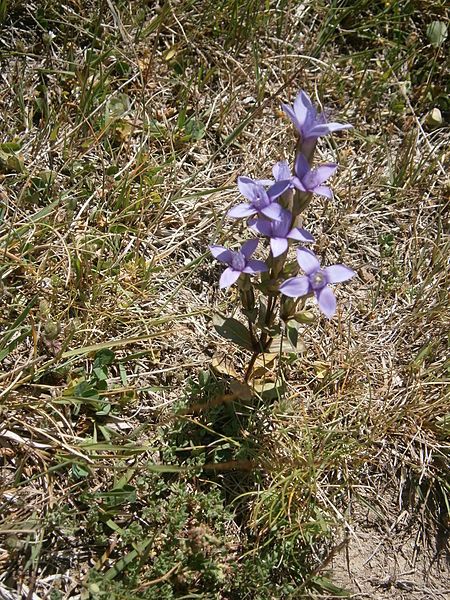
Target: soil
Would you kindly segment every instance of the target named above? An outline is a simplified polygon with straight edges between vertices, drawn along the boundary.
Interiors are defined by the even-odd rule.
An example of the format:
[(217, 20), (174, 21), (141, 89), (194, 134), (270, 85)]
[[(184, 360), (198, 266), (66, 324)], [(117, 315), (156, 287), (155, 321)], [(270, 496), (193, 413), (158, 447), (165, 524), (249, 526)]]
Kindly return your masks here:
[(379, 517), (367, 516), (358, 520), (346, 534), (347, 539), (340, 552), (336, 554), (330, 564), (333, 583), (349, 591), (352, 599), (389, 600), (441, 600), (450, 598), (450, 554), (448, 544), (448, 531), (430, 534), (431, 528), (427, 531), (422, 524), (418, 524), (417, 518), (413, 521), (410, 514), (405, 510), (389, 525)]

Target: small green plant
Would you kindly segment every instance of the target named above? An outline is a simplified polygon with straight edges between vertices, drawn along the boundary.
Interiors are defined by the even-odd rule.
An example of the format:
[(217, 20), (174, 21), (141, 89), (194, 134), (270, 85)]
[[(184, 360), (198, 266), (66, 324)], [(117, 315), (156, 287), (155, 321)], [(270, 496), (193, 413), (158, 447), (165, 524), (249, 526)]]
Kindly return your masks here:
[(74, 402), (74, 414), (78, 414), (82, 406), (93, 411), (98, 416), (107, 416), (111, 410), (111, 405), (106, 395), (108, 388), (109, 369), (115, 361), (115, 355), (113, 351), (107, 349), (103, 349), (97, 353), (92, 364), (92, 370), (90, 375), (83, 375), (75, 380), (65, 391), (63, 397)]

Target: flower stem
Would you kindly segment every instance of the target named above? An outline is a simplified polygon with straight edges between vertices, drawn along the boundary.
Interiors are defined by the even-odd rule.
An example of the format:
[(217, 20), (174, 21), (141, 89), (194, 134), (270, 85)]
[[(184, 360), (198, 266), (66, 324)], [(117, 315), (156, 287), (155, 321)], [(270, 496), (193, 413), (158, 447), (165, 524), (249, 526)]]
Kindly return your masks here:
[[(259, 340), (255, 340), (253, 332), (252, 325), (249, 321), (249, 327), (252, 343), (255, 342), (255, 347), (259, 346), (259, 349), (254, 351), (251, 358), (245, 373), (244, 380), (247, 383), (250, 378), (255, 363), (259, 355), (264, 353), (270, 345), (272, 341), (272, 337), (265, 331), (263, 331)], [(269, 327), (273, 324), (274, 312), (276, 305), (277, 296), (273, 294), (268, 296), (268, 304), (265, 319), (265, 326)]]

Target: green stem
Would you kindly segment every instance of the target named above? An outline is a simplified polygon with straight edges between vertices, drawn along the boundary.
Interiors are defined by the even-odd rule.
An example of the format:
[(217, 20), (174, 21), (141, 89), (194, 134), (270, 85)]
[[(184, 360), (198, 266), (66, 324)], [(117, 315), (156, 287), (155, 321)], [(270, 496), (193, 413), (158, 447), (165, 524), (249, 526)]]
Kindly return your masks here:
[[(259, 340), (256, 340), (253, 335), (251, 324), (249, 322), (250, 333), (252, 341), (255, 340), (255, 347), (259, 345), (259, 349), (254, 351), (245, 373), (244, 380), (247, 383), (250, 377), (256, 361), (259, 355), (264, 353), (272, 341), (272, 337), (267, 334), (267, 332), (263, 331)], [(269, 327), (273, 324), (274, 314), (274, 310), (276, 305), (277, 295), (270, 295), (268, 298), (268, 304), (264, 326)]]

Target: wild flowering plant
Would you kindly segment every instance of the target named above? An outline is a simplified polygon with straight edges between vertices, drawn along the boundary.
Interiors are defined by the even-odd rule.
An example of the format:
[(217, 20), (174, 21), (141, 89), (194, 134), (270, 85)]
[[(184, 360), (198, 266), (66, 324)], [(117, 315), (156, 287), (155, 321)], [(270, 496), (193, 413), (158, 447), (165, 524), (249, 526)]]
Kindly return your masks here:
[(336, 297), (331, 286), (351, 279), (355, 274), (353, 270), (341, 264), (323, 267), (313, 251), (300, 245), (296, 250), (296, 261), (288, 261), (289, 247), (292, 243), (314, 244), (314, 237), (301, 226), (301, 219), (314, 194), (333, 199), (332, 191), (326, 183), (339, 167), (333, 163), (311, 167), (318, 138), (353, 126), (328, 121), (324, 113), (318, 113), (307, 94), (301, 90), (292, 106), (282, 104), (283, 109), (294, 125), (297, 139), (293, 173), (286, 160), (275, 164), (272, 171), (274, 180), (255, 180), (242, 176), (238, 178), (238, 189), (246, 201), (230, 209), (227, 216), (233, 219), (246, 219), (249, 229), (267, 242), (269, 257), (264, 261), (251, 258), (259, 243), (257, 237), (245, 242), (238, 252), (216, 245), (209, 246), (212, 255), (227, 266), (220, 278), (220, 288), (228, 288), (234, 284), (238, 285), (243, 312), (247, 318), (247, 326), (233, 318), (215, 320), (216, 328), (223, 336), (254, 352), (244, 379), (249, 381), (258, 355), (272, 352), (284, 344), (288, 351), (296, 351), (300, 346), (297, 324), (309, 321), (312, 314), (304, 311), (306, 299), (314, 297), (320, 310), (329, 320), (336, 313)]

